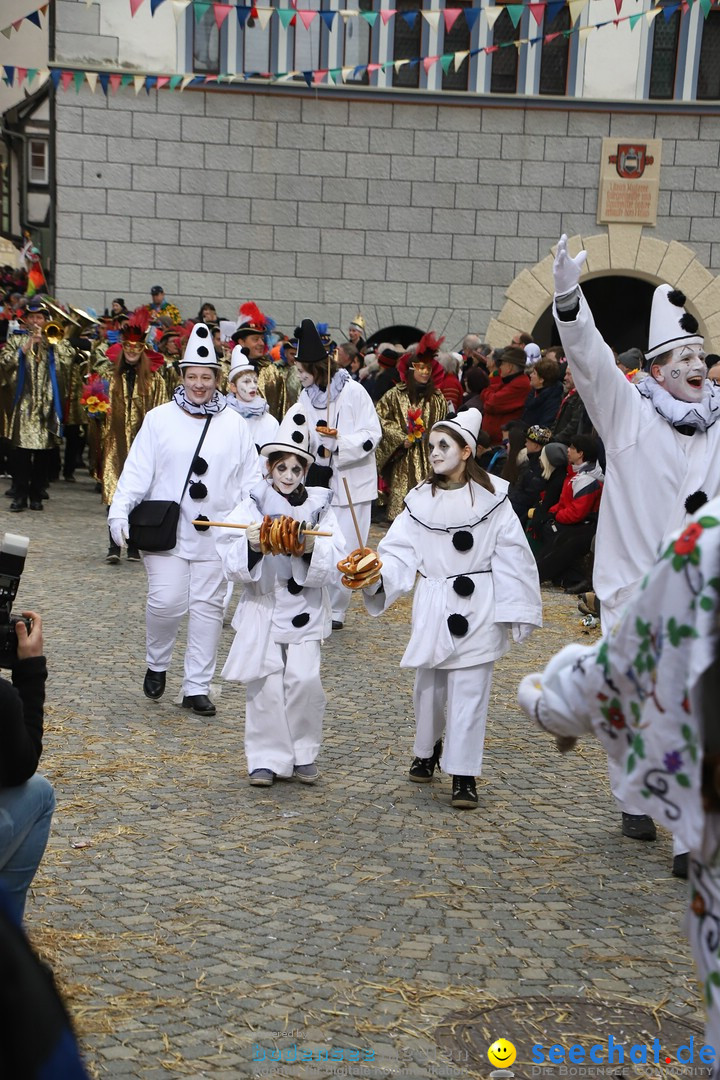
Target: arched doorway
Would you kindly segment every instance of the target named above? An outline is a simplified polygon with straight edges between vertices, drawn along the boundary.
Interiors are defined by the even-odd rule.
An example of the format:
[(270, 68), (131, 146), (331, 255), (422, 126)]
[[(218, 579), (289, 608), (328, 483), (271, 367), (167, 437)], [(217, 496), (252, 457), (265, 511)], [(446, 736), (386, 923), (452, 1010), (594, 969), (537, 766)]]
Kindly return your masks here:
[[(650, 312), (654, 287), (651, 283), (637, 278), (620, 275), (609, 275), (591, 279), (583, 283), (583, 291), (597, 326), (605, 341), (621, 352), (632, 347), (647, 348)], [(560, 340), (550, 304), (533, 328), (533, 338), (542, 345), (558, 344)]]

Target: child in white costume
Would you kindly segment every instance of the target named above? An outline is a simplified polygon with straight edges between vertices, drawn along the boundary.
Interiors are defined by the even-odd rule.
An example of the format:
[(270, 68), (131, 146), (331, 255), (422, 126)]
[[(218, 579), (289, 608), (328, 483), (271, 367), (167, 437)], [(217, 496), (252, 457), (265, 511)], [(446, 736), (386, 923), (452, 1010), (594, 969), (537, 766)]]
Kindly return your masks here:
[(249, 426), (252, 438), (258, 450), (265, 444), (271, 442), (277, 434), (279, 423), (272, 414), (266, 401), (258, 391), (258, 377), (256, 369), (250, 362), (242, 346), (236, 345), (232, 352), (228, 377), (229, 393), (225, 396), (229, 406), (241, 415)]
[[(237, 506), (227, 521), (252, 524), (247, 530), (221, 530), (215, 541), (227, 577), (244, 585), (232, 624), (237, 633), (222, 673), (224, 678), (247, 684), (245, 744), (251, 786), (270, 786), (276, 777), (314, 783), (319, 775), (315, 761), (321, 743), (325, 698), (320, 679), (320, 645), (331, 632), (331, 614), (326, 585), (336, 577), (336, 563), (343, 553), (342, 536), (330, 505), (331, 493), (323, 488), (304, 488), (304, 480), (312, 460), (307, 423), (297, 406), (292, 406), (283, 420), (275, 440), (261, 448), (261, 454), (268, 459), (266, 478), (254, 487), (249, 497)], [(333, 535), (305, 537), (304, 554), (262, 554), (268, 545), (261, 537), (261, 523), (266, 515), (272, 519), (289, 518)]]
[(363, 587), (366, 606), (371, 615), (378, 615), (401, 596), (412, 591), (419, 573), (412, 614), (412, 635), (400, 665), (417, 668), (414, 699), (417, 726), (410, 780), (429, 783), (438, 762), (443, 770), (453, 776), (452, 806), (473, 810), (478, 804), (475, 777), (481, 773), (486, 717), (494, 662), (508, 650), (508, 627), (517, 643), (526, 639), (534, 628), (542, 625), (541, 595), (535, 562), (522, 529), (507, 497), (507, 482), (483, 472), (474, 458), (482, 417), (478, 410), (470, 409), (434, 425), (430, 433), (431, 476), (407, 494), (403, 511), (395, 520), (377, 550), (382, 566), (380, 582), (347, 573), (354, 586)]

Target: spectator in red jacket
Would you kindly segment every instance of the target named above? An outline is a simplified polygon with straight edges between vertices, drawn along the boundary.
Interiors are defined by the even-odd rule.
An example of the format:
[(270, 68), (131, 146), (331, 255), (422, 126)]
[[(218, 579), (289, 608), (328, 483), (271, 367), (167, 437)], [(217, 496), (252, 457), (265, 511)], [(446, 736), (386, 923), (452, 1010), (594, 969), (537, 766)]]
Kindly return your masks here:
[(516, 346), (508, 346), (503, 352), (499, 362), (498, 371), (491, 376), (489, 386), (482, 394), (483, 428), (490, 436), (493, 446), (499, 445), (502, 439), (501, 430), (506, 424), (521, 417), (531, 388), (529, 378), (525, 373), (526, 359), (524, 348)]
[(438, 352), (437, 359), (445, 373), (444, 377), (438, 387), (452, 408), (448, 409), (448, 415), (458, 411), (462, 403), (464, 395), (462, 385), (458, 378), (458, 373), (460, 366), (458, 355), (448, 352)]

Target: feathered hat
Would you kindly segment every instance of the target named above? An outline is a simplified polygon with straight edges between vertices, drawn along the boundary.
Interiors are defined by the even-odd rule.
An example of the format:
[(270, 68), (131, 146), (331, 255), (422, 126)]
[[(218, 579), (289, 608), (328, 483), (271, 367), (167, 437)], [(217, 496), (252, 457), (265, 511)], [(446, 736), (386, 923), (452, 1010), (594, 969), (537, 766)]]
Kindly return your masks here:
[(645, 354), (646, 361), (650, 362), (656, 357), (683, 345), (696, 345), (702, 347), (704, 340), (698, 332), (698, 321), (685, 308), (686, 297), (680, 290), (674, 289), (667, 283), (657, 287), (653, 295), (648, 340), (648, 349)]
[(212, 330), (203, 323), (196, 323), (193, 327), (188, 339), (184, 354), (179, 363), (180, 368), (192, 366), (210, 367), (219, 370), (220, 364), (212, 343)]
[(121, 327), (119, 332), (122, 343), (140, 343), (145, 344), (148, 330), (150, 323), (150, 314), (147, 307), (139, 307), (131, 314), (127, 320)]
[(317, 331), (323, 345), (328, 352), (334, 351), (336, 344), (333, 339), (329, 327), (328, 323), (321, 322), (317, 324)]
[(277, 452), (294, 454), (311, 465), (316, 460), (310, 449), (310, 433), (307, 419), (299, 406), (295, 405), (288, 410), (283, 419), (273, 441), (263, 445), (260, 449), (260, 454), (265, 457)]
[(415, 359), (426, 362), (429, 362), (436, 358), (438, 352), (445, 339), (444, 337), (436, 338), (434, 332), (430, 331), (423, 335), (418, 343), (415, 355)]
[(231, 339), (236, 343), (249, 334), (261, 334), (267, 340), (270, 333), (275, 327), (275, 321), (263, 313), (254, 302), (249, 302), (242, 305), (239, 309), (240, 320), (237, 328)]

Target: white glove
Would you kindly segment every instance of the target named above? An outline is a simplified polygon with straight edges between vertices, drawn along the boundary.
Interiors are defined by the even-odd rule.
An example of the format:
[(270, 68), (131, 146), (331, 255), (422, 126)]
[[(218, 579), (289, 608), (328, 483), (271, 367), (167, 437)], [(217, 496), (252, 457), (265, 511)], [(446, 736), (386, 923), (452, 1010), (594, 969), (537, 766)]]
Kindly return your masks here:
[(126, 547), (129, 537), (129, 524), (127, 519), (124, 518), (108, 519), (108, 525), (113, 542), (118, 548)]
[(251, 523), (245, 531), (248, 544), (251, 549), (257, 552), (261, 551), (260, 538), (261, 523)]
[(523, 644), (530, 636), (535, 628), (535, 627), (529, 624), (517, 623), (512, 623), (512, 637), (515, 644)]
[(316, 538), (315, 536), (308, 536), (306, 535), (304, 539), (305, 547), (304, 554), (309, 554), (313, 551)]
[(321, 436), (320, 441), (321, 445), (325, 448), (329, 455), (335, 453), (338, 446), (338, 442), (336, 438), (322, 437)]
[(574, 292), (578, 285), (584, 264), (587, 258), (587, 253), (584, 249), (574, 257), (570, 256), (567, 249), (567, 234), (562, 234), (558, 243), (553, 268), (555, 295), (561, 296)]

